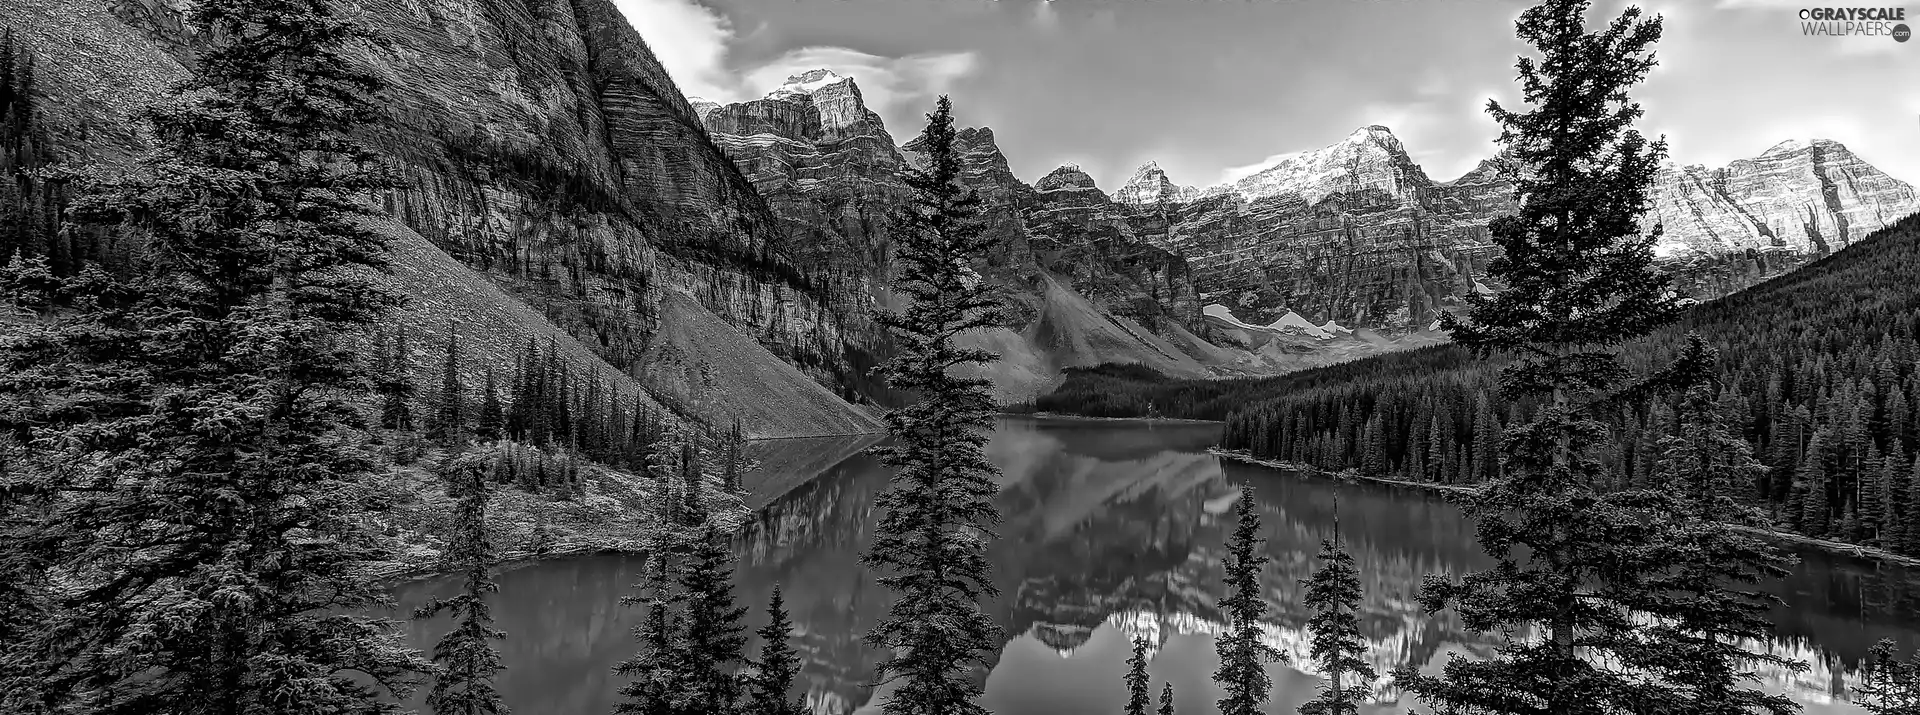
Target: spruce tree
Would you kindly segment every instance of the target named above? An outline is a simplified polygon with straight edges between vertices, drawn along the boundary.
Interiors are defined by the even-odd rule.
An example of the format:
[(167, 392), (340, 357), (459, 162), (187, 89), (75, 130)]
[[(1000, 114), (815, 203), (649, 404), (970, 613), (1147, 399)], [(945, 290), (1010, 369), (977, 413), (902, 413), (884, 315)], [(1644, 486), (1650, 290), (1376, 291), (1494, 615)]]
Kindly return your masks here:
[(489, 368), (486, 375), (482, 400), (476, 420), (475, 435), (484, 440), (498, 440), (505, 435), (506, 420), (503, 408), (500, 401), (494, 372)]
[[(14, 647), (30, 642), (30, 636), (39, 630), (50, 613), (51, 594), (44, 561), (29, 551), (0, 555), (0, 712), (35, 714), (52, 712), (52, 704), (43, 700), (38, 678), (30, 660), (32, 651), (13, 652)], [(32, 511), (43, 507), (29, 490), (30, 480), (12, 470), (11, 465), (22, 450), (10, 436), (0, 435), (0, 529), (28, 518)]]
[(8, 564), (24, 556), (70, 577), (34, 634), (10, 646), (62, 710), (103, 714), (384, 712), (430, 664), (404, 645), (392, 622), (360, 615), (390, 600), (364, 565), (391, 557), (367, 512), (383, 508), (364, 406), (376, 401), (353, 344), (397, 302), (367, 275), (382, 266), (383, 240), (364, 226), (369, 195), (395, 186), (379, 159), (350, 137), (376, 116), (378, 81), (347, 60), (347, 45), (363, 34), (321, 0), (201, 0), (187, 14), (197, 36), (222, 39), (201, 52), (190, 78), (145, 115), (157, 145), (127, 171), (92, 167), (72, 175), (74, 221), (119, 230), (140, 252), (114, 275), (89, 266), (64, 285), (70, 309), (23, 329), (34, 335), (0, 347), (0, 394), (0, 431), (26, 436), (36, 463), (22, 466), (45, 501), (6, 534)]
[(1517, 357), (1502, 373), (1502, 391), (1510, 400), (1535, 395), (1543, 401), (1530, 422), (1511, 424), (1502, 443), (1503, 472), (1463, 501), (1476, 522), (1479, 543), (1498, 565), (1454, 580), (1429, 576), (1421, 598), (1428, 609), (1453, 608), (1471, 631), (1504, 634), (1500, 648), (1484, 661), (1453, 656), (1437, 676), (1405, 667), (1395, 675), (1403, 688), (1431, 706), (1476, 712), (1572, 715), (1643, 711), (1648, 690), (1636, 682), (1650, 657), (1637, 614), (1611, 600), (1606, 586), (1621, 580), (1639, 582), (1641, 573), (1621, 573), (1616, 564), (1632, 561), (1634, 569), (1659, 568), (1642, 558), (1658, 527), (1640, 504), (1643, 492), (1612, 492), (1600, 453), (1609, 440), (1605, 425), (1592, 415), (1629, 377), (1611, 347), (1672, 321), (1678, 309), (1652, 259), (1659, 228), (1642, 233), (1639, 222), (1666, 146), (1631, 128), (1642, 109), (1627, 94), (1655, 64), (1650, 48), (1661, 34), (1661, 22), (1630, 7), (1603, 28), (1590, 32), (1584, 21), (1588, 0), (1546, 0), (1519, 15), (1516, 32), (1541, 55), (1516, 61), (1522, 95), (1532, 109), (1514, 112), (1490, 100), (1487, 110), (1503, 128), (1500, 139), (1521, 170), (1515, 180), (1518, 213), (1498, 219), (1488, 228), (1503, 254), (1489, 267), (1509, 288), (1492, 296), (1473, 296), (1469, 317), (1442, 316), (1455, 341), (1483, 356), (1507, 352)]
[(683, 700), (678, 689), (678, 672), (684, 650), (680, 630), (684, 626), (677, 612), (686, 600), (677, 587), (680, 580), (680, 549), (673, 532), (672, 513), (657, 508), (649, 520), (645, 562), (641, 579), (633, 594), (621, 597), (621, 604), (646, 607), (645, 619), (633, 631), (641, 646), (635, 654), (613, 666), (615, 674), (632, 679), (619, 689), (614, 712), (629, 715), (676, 715)]
[(1129, 669), (1124, 678), (1129, 693), (1128, 702), (1125, 711), (1126, 715), (1146, 715), (1150, 704), (1150, 696), (1147, 652), (1149, 643), (1143, 638), (1135, 637), (1132, 644), (1132, 652), (1127, 662)]
[(1872, 715), (1920, 715), (1920, 655), (1910, 654), (1905, 661), (1898, 659), (1895, 644), (1892, 640), (1880, 640), (1870, 650), (1869, 657), (1862, 667), (1858, 682), (1854, 689), (1854, 702), (1863, 707)]
[(434, 598), (416, 609), (413, 616), (424, 621), (448, 612), (458, 620), (454, 628), (440, 638), (434, 647), (433, 659), (439, 666), (426, 702), (435, 715), (503, 715), (509, 712), (494, 684), (495, 675), (505, 667), (493, 642), (506, 636), (494, 627), (486, 595), (499, 589), (490, 572), (498, 560), (485, 523), (488, 502), (491, 496), (484, 459), (475, 452), (461, 452), (451, 455), (440, 468), (449, 494), (457, 500), (446, 562), (464, 575), (460, 594), (448, 598)]
[(1173, 689), (1170, 682), (1164, 682), (1162, 691), (1156, 715), (1175, 715), (1174, 695)]
[(1349, 689), (1349, 679), (1369, 683), (1377, 676), (1365, 658), (1365, 643), (1359, 629), (1358, 610), (1362, 593), (1355, 561), (1339, 544), (1337, 516), (1333, 538), (1322, 540), (1318, 558), (1321, 565), (1302, 584), (1305, 590), (1305, 605), (1311, 612), (1307, 626), (1311, 635), (1310, 656), (1328, 681), (1315, 698), (1301, 705), (1297, 711), (1303, 715), (1358, 715), (1358, 706), (1371, 691)]
[(741, 696), (740, 683), (736, 671), (744, 656), (745, 638), (741, 621), (747, 609), (735, 605), (732, 589), (733, 554), (726, 536), (716, 525), (708, 523), (694, 535), (680, 579), (680, 586), (686, 598), (682, 648), (676, 668), (676, 687), (684, 713), (728, 713), (736, 711)]
[(441, 379), (435, 409), (427, 434), (429, 438), (445, 442), (457, 441), (465, 428), (464, 400), (459, 375), (460, 348), (458, 336), (449, 325), (447, 343), (442, 364)]
[(1221, 715), (1259, 715), (1270, 696), (1271, 680), (1265, 669), (1267, 662), (1286, 662), (1286, 656), (1263, 640), (1262, 620), (1268, 607), (1261, 588), (1260, 575), (1269, 557), (1262, 552), (1264, 540), (1259, 534), (1261, 526), (1252, 487), (1243, 485), (1236, 507), (1237, 524), (1228, 544), (1224, 578), (1228, 593), (1220, 603), (1227, 619), (1227, 632), (1215, 642), (1220, 664), (1213, 676), (1225, 695), (1217, 701)]
[(384, 344), (386, 349), (380, 353), (378, 373), (375, 377), (376, 388), (381, 397), (381, 425), (387, 429), (409, 431), (415, 428), (412, 404), (417, 392), (412, 380), (412, 370), (406, 330), (403, 326), (395, 326), (391, 336)]
[(802, 715), (805, 703), (788, 697), (800, 669), (800, 659), (790, 642), (792, 635), (792, 625), (785, 607), (781, 588), (775, 585), (767, 607), (768, 623), (756, 632), (762, 643), (758, 658), (753, 661), (755, 671), (747, 683), (746, 695), (742, 709), (743, 715)]
[(1754, 456), (1751, 444), (1729, 432), (1706, 375), (1711, 373), (1718, 356), (1696, 333), (1676, 361), (1691, 378), (1680, 411), (1678, 432), (1659, 439), (1654, 481), (1665, 487), (1646, 495), (1653, 522), (1668, 527), (1625, 570), (1639, 574), (1608, 585), (1607, 594), (1640, 611), (1664, 617), (1646, 640), (1649, 649), (1639, 660), (1652, 682), (1644, 686), (1649, 700), (1673, 711), (1701, 715), (1744, 715), (1761, 711), (1781, 715), (1800, 711), (1789, 698), (1752, 687), (1758, 666), (1797, 672), (1808, 665), (1773, 654), (1747, 651), (1739, 642), (1764, 642), (1775, 634), (1768, 613), (1781, 600), (1754, 585), (1786, 576), (1793, 560), (1764, 539), (1739, 527), (1763, 528), (1769, 524), (1764, 511), (1735, 500), (1736, 486), (1751, 483), (1768, 471)]
[(924, 165), (903, 173), (911, 194), (907, 207), (894, 216), (899, 273), (895, 288), (908, 300), (905, 311), (883, 313), (881, 321), (895, 337), (899, 352), (882, 367), (891, 387), (915, 395), (915, 401), (885, 416), (896, 444), (879, 451), (897, 471), (875, 504), (880, 516), (862, 562), (894, 596), (885, 617), (866, 635), (866, 642), (887, 654), (878, 667), (878, 682), (897, 684), (882, 709), (890, 715), (972, 715), (985, 712), (976, 702), (983, 683), (973, 672), (986, 654), (1000, 647), (1000, 629), (979, 603), (996, 594), (985, 551), (999, 517), (991, 499), (997, 491), (996, 470), (983, 451), (994, 408), (984, 379), (958, 376), (955, 369), (986, 364), (994, 355), (956, 345), (956, 334), (993, 325), (998, 306), (969, 261), (986, 254), (993, 241), (982, 229), (979, 196), (961, 186), (961, 156), (956, 147), (950, 100), (942, 96), (922, 133)]
[(741, 422), (736, 416), (733, 423), (725, 444), (726, 451), (723, 478), (723, 488), (728, 494), (738, 495), (742, 492), (741, 475), (744, 465), (743, 448), (746, 442)]

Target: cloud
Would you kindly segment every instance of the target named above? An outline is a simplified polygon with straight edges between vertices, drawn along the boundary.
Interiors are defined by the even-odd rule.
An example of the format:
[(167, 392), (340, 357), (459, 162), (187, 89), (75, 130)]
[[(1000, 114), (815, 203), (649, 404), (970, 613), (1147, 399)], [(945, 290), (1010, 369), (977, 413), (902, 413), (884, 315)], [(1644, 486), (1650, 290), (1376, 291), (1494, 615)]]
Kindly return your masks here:
[(869, 107), (882, 112), (889, 107), (930, 98), (947, 91), (955, 81), (973, 71), (978, 61), (972, 52), (925, 54), (888, 57), (842, 47), (823, 46), (797, 48), (756, 66), (738, 69), (728, 66), (728, 47), (740, 34), (727, 17), (695, 0), (613, 0), (643, 37), (685, 96), (721, 102), (736, 102), (760, 97), (780, 85), (788, 76), (814, 69), (829, 69), (856, 80)]
[(614, 0), (615, 4), (641, 35), (685, 95), (725, 101), (736, 99), (740, 82), (726, 70), (727, 45), (736, 34), (730, 19), (692, 0)]
[(813, 69), (829, 69), (855, 80), (868, 107), (885, 114), (887, 109), (926, 100), (948, 91), (957, 80), (973, 72), (977, 65), (977, 56), (970, 52), (921, 54), (898, 57), (887, 57), (841, 47), (806, 47), (790, 51), (773, 60), (742, 72), (744, 86), (755, 96), (760, 96), (780, 85), (787, 77)]

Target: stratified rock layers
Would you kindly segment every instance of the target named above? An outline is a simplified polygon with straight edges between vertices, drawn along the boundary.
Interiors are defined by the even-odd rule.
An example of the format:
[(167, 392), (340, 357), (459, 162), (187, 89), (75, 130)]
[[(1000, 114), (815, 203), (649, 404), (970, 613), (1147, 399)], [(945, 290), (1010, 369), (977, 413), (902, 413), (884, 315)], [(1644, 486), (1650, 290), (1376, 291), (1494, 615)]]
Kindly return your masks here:
[[(1512, 167), (1496, 155), (1452, 182), (1433, 182), (1385, 127), (1369, 125), (1333, 146), (1277, 158), (1271, 166), (1232, 183), (1203, 190), (1180, 187), (1155, 164), (1144, 165), (1116, 195), (1129, 206), (1134, 233), (1189, 260), (1205, 301), (1227, 305), (1252, 322), (1264, 322), (1291, 309), (1318, 323), (1326, 320), (1390, 333), (1421, 330), (1467, 293), (1482, 289), (1486, 263), (1496, 252), (1486, 228), (1491, 220), (1514, 211)], [(1703, 297), (1722, 294), (1852, 242), (1920, 208), (1913, 188), (1870, 166), (1835, 141), (1783, 142), (1757, 157), (1712, 170), (1696, 166), (1666, 168), (1657, 175), (1647, 224), (1664, 226), (1657, 252), (1675, 272), (1679, 286)], [(1754, 252), (1787, 253), (1767, 260)]]
[[(660, 321), (715, 318), (811, 377), (782, 387), (807, 406), (780, 414), (755, 414), (744, 427), (758, 437), (873, 430), (878, 422), (833, 395), (848, 392), (846, 316), (858, 314), (857, 304), (831, 266), (812, 260), (794, 245), (767, 203), (706, 135), (697, 109), (680, 93), (650, 50), (610, 0), (365, 0), (340, 7), (349, 16), (382, 32), (349, 53), (387, 81), (388, 119), (369, 130), (365, 139), (396, 160), (409, 187), (385, 198), (386, 209), (400, 223), (473, 271), (450, 280), (488, 280), (593, 351), (599, 366), (647, 383), (646, 354), (665, 327)], [(167, 0), (116, 0), (95, 4), (0, 0), (0, 8), (46, 71), (44, 120), (67, 155), (113, 156), (133, 141), (119, 128), (154, 98), (199, 45)], [(702, 405), (675, 404), (690, 415), (725, 422), (735, 410), (722, 400)], [(453, 321), (446, 315), (406, 313), (401, 320), (436, 333)], [(701, 310), (660, 310), (674, 294), (696, 300)], [(741, 360), (775, 359), (764, 353), (738, 355)]]
[[(963, 162), (962, 181), (980, 195), (992, 247), (974, 266), (990, 280), (1009, 310), (1002, 326), (969, 339), (1002, 355), (1002, 360), (985, 374), (996, 382), (996, 396), (1005, 401), (1028, 399), (1057, 380), (1059, 369), (1113, 361), (1140, 362), (1183, 376), (1205, 376), (1209, 370), (1158, 334), (1200, 329), (1199, 302), (1183, 259), (1134, 235), (1122, 206), (1101, 193), (1084, 173), (1060, 173), (1029, 187), (1013, 175), (989, 128), (959, 129), (956, 140)], [(822, 69), (793, 76), (763, 99), (711, 107), (704, 113), (706, 129), (766, 199), (816, 264), (832, 265), (838, 274), (862, 282), (880, 306), (894, 303), (887, 286), (893, 260), (886, 211), (905, 204), (909, 191), (898, 175), (918, 160), (919, 137), (897, 148), (878, 116), (866, 107), (856, 81)], [(866, 348), (883, 352), (884, 336), (870, 333)]]

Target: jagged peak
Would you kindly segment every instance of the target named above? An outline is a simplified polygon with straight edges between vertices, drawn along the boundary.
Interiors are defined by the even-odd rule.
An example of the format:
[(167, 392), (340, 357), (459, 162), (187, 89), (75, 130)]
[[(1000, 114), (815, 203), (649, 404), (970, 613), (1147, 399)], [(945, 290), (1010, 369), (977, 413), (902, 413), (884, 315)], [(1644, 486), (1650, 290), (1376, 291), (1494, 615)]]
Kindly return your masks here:
[(1819, 148), (1823, 150), (1849, 152), (1845, 145), (1835, 140), (1820, 138), (1805, 139), (1791, 138), (1775, 144), (1760, 155), (1762, 157), (1798, 151), (1809, 148)]
[[(985, 126), (957, 128), (955, 132), (955, 142), (965, 150), (974, 151), (986, 150), (997, 153), (999, 151), (991, 129)], [(918, 152), (925, 144), (926, 138), (923, 130), (900, 147), (904, 152)]]
[(1196, 188), (1175, 184), (1156, 161), (1148, 161), (1135, 170), (1132, 176), (1115, 195), (1115, 200), (1124, 203), (1142, 205), (1169, 201), (1182, 202), (1195, 198), (1200, 194)]
[(852, 78), (829, 69), (813, 69), (799, 74), (791, 75), (782, 84), (766, 96), (775, 97), (790, 95), (809, 95), (821, 88), (843, 82), (851, 82)]
[(1809, 143), (1796, 138), (1791, 138), (1773, 145), (1760, 155), (1763, 156), (1800, 150), (1809, 146)]
[(1066, 188), (1083, 189), (1094, 189), (1098, 188), (1093, 178), (1082, 170), (1077, 163), (1070, 162), (1061, 165), (1050, 172), (1035, 183), (1035, 188), (1042, 191), (1048, 191)]

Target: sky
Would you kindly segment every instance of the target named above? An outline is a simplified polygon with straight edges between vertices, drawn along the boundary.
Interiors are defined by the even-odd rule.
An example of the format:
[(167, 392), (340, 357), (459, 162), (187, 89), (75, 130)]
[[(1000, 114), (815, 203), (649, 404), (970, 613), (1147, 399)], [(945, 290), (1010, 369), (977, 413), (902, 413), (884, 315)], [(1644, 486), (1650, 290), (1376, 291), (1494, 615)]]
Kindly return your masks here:
[[(1484, 110), (1489, 98), (1517, 106), (1514, 59), (1529, 49), (1513, 36), (1513, 22), (1527, 3), (1471, 0), (879, 0), (614, 0), (653, 48), (685, 94), (725, 103), (761, 97), (791, 74), (822, 67), (853, 77), (898, 143), (914, 136), (939, 93), (951, 96), (959, 125), (990, 127), (1017, 176), (1031, 183), (1062, 163), (1076, 163), (1109, 192), (1121, 186), (1140, 164), (1155, 160), (1176, 183), (1205, 187), (1239, 178), (1270, 164), (1269, 157), (1331, 145), (1366, 125), (1387, 125), (1432, 179), (1452, 180), (1494, 152), (1497, 129)], [(1592, 27), (1632, 4), (1664, 17), (1664, 33), (1655, 50), (1661, 64), (1634, 93), (1645, 109), (1641, 131), (1667, 137), (1673, 162), (1720, 167), (1788, 139), (1834, 139), (1895, 178), (1920, 184), (1920, 40), (1897, 42), (1886, 36), (1806, 36), (1797, 12), (1813, 0), (1598, 0), (1588, 15)], [(1909, 24), (1920, 28), (1920, 3), (1907, 10)]]

